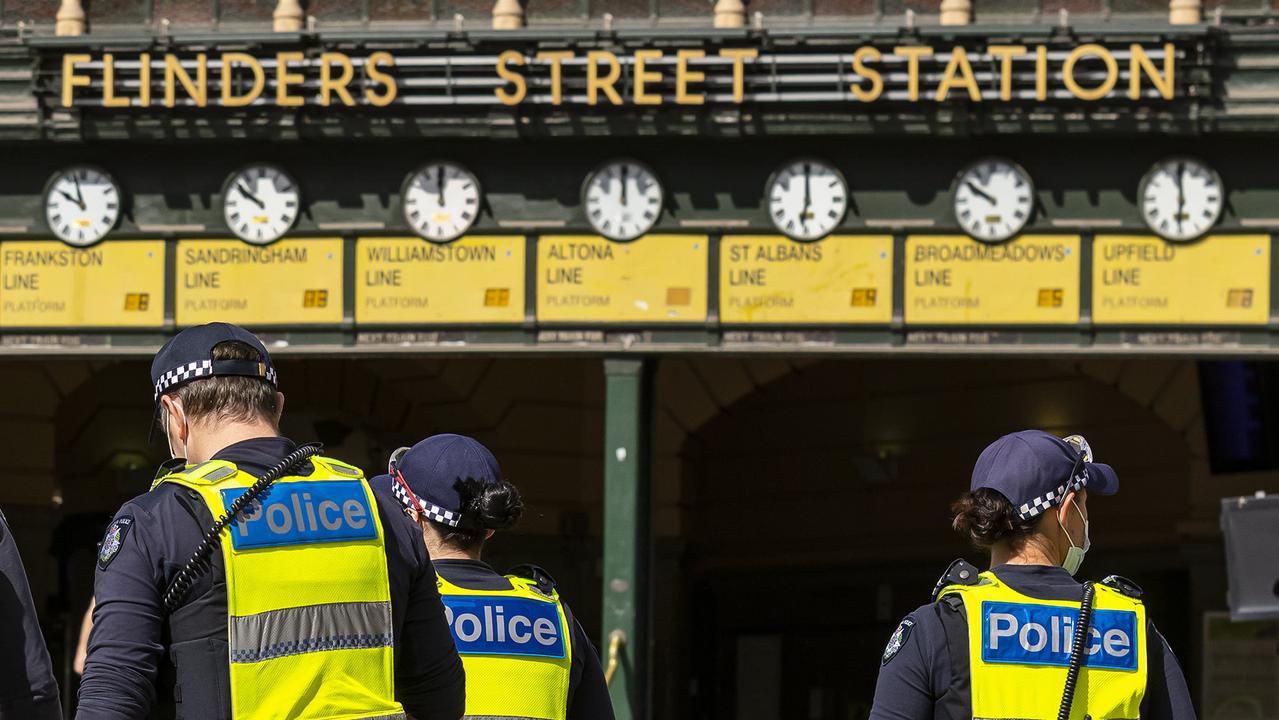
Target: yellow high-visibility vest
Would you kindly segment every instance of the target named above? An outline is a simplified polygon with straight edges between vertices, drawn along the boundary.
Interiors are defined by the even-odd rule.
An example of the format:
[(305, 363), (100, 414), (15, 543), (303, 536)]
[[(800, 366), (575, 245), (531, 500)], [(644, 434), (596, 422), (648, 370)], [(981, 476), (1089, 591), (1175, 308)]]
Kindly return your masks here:
[(436, 574), (449, 626), (464, 666), (466, 677), (465, 718), (518, 718), (522, 720), (566, 720), (572, 655), (571, 635), (566, 613), (554, 588), (544, 591), (534, 582), (512, 575), (506, 576), (513, 587), (509, 590), (470, 590), (455, 586)]
[[(280, 478), (223, 531), (220, 541), (226, 568), (231, 703), (234, 720), (403, 720), (404, 710), (394, 699), (392, 614), (384, 535), (374, 497), (359, 469), (329, 458), (311, 457), (311, 475)], [(257, 480), (227, 461), (210, 461), (161, 478), (197, 491), (215, 519)]]
[[(971, 685), (972, 717), (987, 719), (1056, 720), (1067, 674), (1074, 628), (1080, 608), (1079, 602), (1034, 599), (1007, 586), (989, 570), (973, 585), (950, 585), (942, 590), (939, 597), (957, 593), (962, 598), (967, 616)], [(1146, 686), (1146, 618), (1143, 603), (1107, 586), (1096, 583), (1086, 660), (1079, 673), (1070, 720), (1082, 720), (1086, 714), (1094, 720), (1137, 719)]]

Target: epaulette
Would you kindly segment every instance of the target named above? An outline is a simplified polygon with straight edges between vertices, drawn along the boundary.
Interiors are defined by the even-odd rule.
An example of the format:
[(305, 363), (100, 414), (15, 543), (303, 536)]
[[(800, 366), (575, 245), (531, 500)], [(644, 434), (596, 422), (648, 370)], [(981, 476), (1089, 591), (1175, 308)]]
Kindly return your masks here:
[(944, 588), (951, 585), (964, 585), (969, 586), (978, 584), (980, 571), (974, 565), (961, 558), (952, 562), (945, 572), (937, 582), (932, 593), (932, 600), (935, 602)]
[(538, 589), (545, 595), (549, 597), (556, 587), (556, 583), (552, 576), (544, 569), (539, 566), (531, 564), (524, 564), (513, 567), (509, 570), (507, 574), (531, 580), (535, 583)]
[(1104, 585), (1111, 588), (1119, 592), (1124, 595), (1134, 599), (1140, 599), (1143, 594), (1142, 588), (1134, 582), (1121, 576), (1115, 575), (1110, 575), (1100, 582)]

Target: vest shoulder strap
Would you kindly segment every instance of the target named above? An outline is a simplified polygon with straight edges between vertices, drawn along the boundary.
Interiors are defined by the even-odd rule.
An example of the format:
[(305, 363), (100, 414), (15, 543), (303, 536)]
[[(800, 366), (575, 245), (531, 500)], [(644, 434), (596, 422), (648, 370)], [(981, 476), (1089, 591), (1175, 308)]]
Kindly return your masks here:
[(1128, 597), (1134, 599), (1139, 599), (1143, 596), (1144, 592), (1138, 584), (1126, 578), (1116, 575), (1110, 575), (1101, 581), (1100, 585), (1115, 590)]
[(166, 482), (173, 482), (191, 487), (208, 486), (215, 485), (237, 474), (239, 470), (234, 464), (227, 461), (217, 460), (212, 460), (186, 468), (179, 472), (174, 472), (159, 479), (155, 485)]
[(541, 595), (548, 597), (553, 597), (557, 584), (549, 572), (539, 566), (531, 564), (523, 564), (514, 567), (509, 570), (506, 576), (508, 580), (516, 580), (531, 581)]
[(314, 456), (309, 458), (310, 462), (318, 468), (328, 471), (333, 476), (351, 479), (361, 479), (365, 477), (363, 471), (356, 467), (342, 461), (323, 456)]
[(957, 586), (961, 587), (977, 585), (980, 581), (981, 573), (975, 566), (961, 558), (953, 561), (937, 582), (933, 590), (932, 597), (934, 602), (948, 592), (950, 588)]

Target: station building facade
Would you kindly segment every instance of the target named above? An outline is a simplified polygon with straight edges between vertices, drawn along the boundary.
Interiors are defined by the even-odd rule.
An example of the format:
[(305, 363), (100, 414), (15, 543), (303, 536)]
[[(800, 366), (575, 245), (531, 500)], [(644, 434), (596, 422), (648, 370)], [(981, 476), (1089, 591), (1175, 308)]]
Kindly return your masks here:
[(491, 547), (495, 566), (533, 561), (549, 569), (602, 650), (621, 637), (613, 691), (621, 718), (856, 718), (866, 714), (884, 641), (955, 556), (982, 559), (950, 532), (947, 506), (965, 486), (977, 452), (998, 435), (1027, 427), (1082, 434), (1123, 479), (1124, 493), (1091, 505), (1095, 544), (1084, 573), (1128, 575), (1146, 588), (1151, 611), (1186, 667), (1201, 714), (1225, 713), (1242, 692), (1279, 714), (1279, 683), (1240, 681), (1238, 648), (1218, 628), (1227, 588), (1218, 516), (1221, 498), (1279, 488), (1274, 270), (1279, 39), (1268, 4), (1092, 0), (916, 3), (911, 0), (572, 1), (290, 2), (152, 0), (86, 4), (0, 4), (0, 388), (4, 509), (22, 545), (53, 652), (66, 666), (91, 588), (95, 544), (117, 505), (145, 488), (165, 449), (147, 445), (149, 355), (179, 327), (219, 319), (255, 328), (279, 359), (287, 433), (377, 473), (392, 450), (436, 432), (467, 432), (489, 444), (529, 501), (523, 524)]

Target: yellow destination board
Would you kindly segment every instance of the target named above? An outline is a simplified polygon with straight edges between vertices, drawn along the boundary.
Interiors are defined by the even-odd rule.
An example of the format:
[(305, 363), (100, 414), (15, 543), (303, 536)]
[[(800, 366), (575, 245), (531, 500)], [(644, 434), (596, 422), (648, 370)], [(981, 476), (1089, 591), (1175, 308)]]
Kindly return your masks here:
[(1155, 236), (1096, 236), (1093, 252), (1093, 320), (1100, 324), (1147, 324), (1264, 325), (1269, 317), (1270, 239), (1268, 235), (1217, 235), (1189, 244), (1169, 243)]
[(341, 239), (293, 239), (279, 241), (267, 246), (253, 246), (237, 240), (183, 240), (178, 242), (176, 268), (176, 321), (180, 326), (219, 321), (257, 325), (339, 324), (343, 318), (343, 244)]
[(891, 236), (832, 236), (817, 242), (797, 242), (783, 236), (723, 236), (720, 247), (720, 319), (726, 323), (799, 323), (822, 324), (857, 323), (888, 323), (892, 316), (893, 241)]
[(650, 235), (628, 243), (613, 242), (597, 236), (564, 236), (541, 236), (538, 242), (537, 295), (537, 316), (540, 321), (652, 323), (705, 321), (707, 310), (708, 237), (704, 236), (680, 235)]
[(1073, 324), (1079, 321), (1080, 275), (1080, 238), (1076, 236), (1050, 235), (1026, 235), (1006, 243), (986, 244), (964, 236), (925, 236), (907, 237), (905, 265), (905, 319), (907, 323), (948, 325)]
[(402, 324), (407, 323), (518, 323), (524, 319), (525, 238), (521, 236), (474, 236), (439, 245), (419, 238), (365, 238), (358, 241), (356, 255), (356, 321), (362, 323)]
[(7, 327), (92, 327), (113, 328), (162, 326), (164, 320), (165, 254), (163, 241), (109, 241), (79, 250), (54, 241), (13, 241), (0, 244), (0, 325)]

